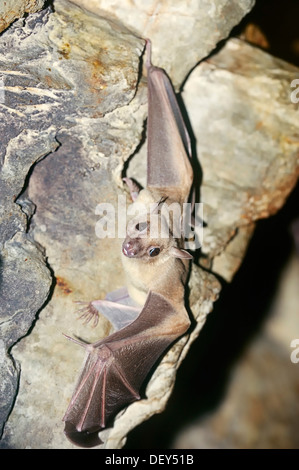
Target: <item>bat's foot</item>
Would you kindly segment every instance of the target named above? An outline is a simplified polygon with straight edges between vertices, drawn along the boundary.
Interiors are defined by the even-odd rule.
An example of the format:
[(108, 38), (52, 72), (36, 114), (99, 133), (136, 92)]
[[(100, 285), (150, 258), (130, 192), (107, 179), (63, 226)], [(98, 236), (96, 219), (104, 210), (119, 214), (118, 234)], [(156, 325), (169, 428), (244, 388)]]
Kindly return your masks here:
[(124, 177), (123, 180), (127, 185), (129, 189), (132, 201), (135, 202), (139, 194), (141, 188), (139, 186), (134, 180), (128, 177)]
[(95, 327), (97, 326), (99, 319), (99, 312), (92, 304), (92, 302), (87, 302), (77, 301), (74, 303), (81, 305), (82, 307), (76, 310), (76, 313), (80, 314), (79, 318), (82, 319), (84, 324), (86, 324), (92, 322), (92, 326)]
[(81, 306), (81, 308), (77, 309), (75, 313), (79, 314), (79, 318), (84, 320), (84, 324), (92, 322), (92, 326), (96, 327), (99, 321), (100, 315), (104, 316), (112, 324), (113, 328), (117, 331), (131, 323), (136, 319), (141, 309), (129, 296), (126, 288), (121, 288), (107, 294), (105, 299), (94, 300), (90, 302), (76, 301), (75, 303)]

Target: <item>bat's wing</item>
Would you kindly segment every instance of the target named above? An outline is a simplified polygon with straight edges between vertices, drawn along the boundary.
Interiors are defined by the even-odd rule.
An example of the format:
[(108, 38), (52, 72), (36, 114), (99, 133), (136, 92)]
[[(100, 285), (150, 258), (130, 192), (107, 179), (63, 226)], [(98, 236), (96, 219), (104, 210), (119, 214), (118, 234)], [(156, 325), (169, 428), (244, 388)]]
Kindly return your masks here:
[(91, 447), (100, 443), (97, 432), (106, 426), (108, 420), (126, 405), (140, 398), (139, 390), (149, 372), (157, 360), (169, 345), (186, 331), (189, 324), (186, 312), (178, 312), (161, 294), (149, 292), (146, 302), (138, 318), (128, 326), (114, 333), (105, 339), (93, 344), (87, 344), (74, 340), (87, 350), (88, 356), (76, 388), (66, 413), (63, 419), (66, 423), (65, 432), (68, 438), (77, 445)]
[(165, 193), (175, 194), (175, 200), (183, 202), (187, 200), (192, 185), (193, 177), (192, 167), (190, 163), (191, 153), (190, 139), (171, 83), (163, 69), (153, 66), (150, 59), (151, 51), (151, 43), (147, 39), (147, 59), (146, 63), (147, 69), (148, 91), (148, 106), (147, 137), (148, 141), (147, 184), (148, 188), (165, 188)]

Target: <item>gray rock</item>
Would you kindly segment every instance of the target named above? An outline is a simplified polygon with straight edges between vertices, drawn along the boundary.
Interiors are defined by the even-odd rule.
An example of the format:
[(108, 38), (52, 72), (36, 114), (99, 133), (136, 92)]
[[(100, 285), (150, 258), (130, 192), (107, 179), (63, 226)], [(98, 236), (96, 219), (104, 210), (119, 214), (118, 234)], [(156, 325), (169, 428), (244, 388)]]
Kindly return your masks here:
[(109, 0), (71, 0), (72, 2), (100, 15), (109, 17), (114, 21), (118, 21), (141, 37), (151, 39), (153, 50), (153, 63), (165, 69), (169, 75), (176, 89), (178, 89), (189, 73), (199, 61), (208, 56), (218, 43), (220, 41), (228, 36), (230, 32), (252, 8), (255, 4), (255, 0), (193, 0), (188, 2), (181, 0), (177, 1), (167, 0), (136, 0), (132, 9), (132, 2), (128, 0), (113, 1)]
[[(297, 449), (299, 445), (298, 418), (299, 413), (298, 392), (299, 380), (298, 367), (298, 340), (299, 320), (298, 316), (299, 298), (298, 286), (299, 272), (299, 259), (294, 250), (287, 262), (279, 273), (279, 280), (270, 302), (267, 302), (267, 314), (265, 320), (257, 329), (230, 369), (223, 392), (222, 398), (215, 407), (208, 412), (196, 417), (179, 433), (171, 444), (171, 448), (194, 449), (208, 448), (251, 449)], [(243, 310), (242, 315), (245, 322), (249, 320), (246, 315)], [(258, 312), (262, 313), (263, 309), (257, 305)], [(251, 286), (256, 293), (254, 281)], [(218, 351), (223, 350), (218, 344)], [(293, 352), (297, 362), (294, 362)]]
[(7, 354), (7, 349), (5, 343), (1, 338), (0, 343), (0, 393), (1, 397), (0, 414), (0, 435), (2, 435), (4, 424), (11, 410), (16, 395), (16, 391), (18, 387), (19, 377), (19, 373), (20, 369), (18, 364)]
[(200, 64), (191, 74), (184, 91), (183, 96), (196, 140), (196, 149), (202, 172), (201, 200), (204, 204), (204, 219), (207, 225), (204, 229), (202, 253), (213, 260), (213, 271), (229, 281), (239, 267), (242, 260), (256, 220), (270, 216), (280, 209), (297, 182), (299, 173), (298, 154), (298, 128), (299, 124), (298, 105), (291, 102), (291, 84), (299, 72), (298, 68), (274, 57), (238, 39), (230, 39), (219, 52)]
[[(17, 375), (18, 369), (6, 352), (18, 339), (26, 334), (31, 326), (36, 315), (48, 297), (52, 279), (45, 262), (45, 258), (41, 250), (30, 238), (26, 233), (27, 229), (27, 218), (20, 205), (15, 202), (23, 187), (29, 170), (33, 163), (55, 149), (57, 145), (49, 131), (39, 132), (21, 132), (21, 134), (10, 141), (1, 170), (0, 177), (1, 192), (0, 227), (0, 311), (1, 359), (1, 401), (3, 405), (0, 410), (0, 428), (2, 428), (12, 405), (17, 388), (18, 379)], [(27, 206), (32, 207), (29, 201)]]
[[(42, 247), (28, 234), (28, 220), (35, 211), (35, 205), (28, 196), (27, 187), (29, 177), (36, 163), (63, 145), (63, 152), (52, 154), (61, 158), (62, 168), (66, 170), (65, 154), (80, 156), (85, 152), (88, 160), (86, 167), (77, 160), (65, 171), (60, 172), (60, 206), (55, 208), (64, 218), (64, 228), (74, 229), (67, 221), (73, 214), (68, 213), (65, 203), (68, 184), (73, 185), (76, 196), (74, 202), (80, 208), (81, 194), (76, 189), (76, 178), (86, 182), (85, 175), (92, 175), (95, 181), (100, 174), (109, 187), (108, 167), (112, 171), (121, 164), (126, 154), (132, 153), (140, 138), (143, 119), (119, 145), (118, 134), (126, 125), (131, 129), (134, 118), (116, 110), (113, 118), (107, 121), (104, 115), (118, 107), (127, 106), (134, 96), (138, 78), (139, 58), (143, 45), (141, 41), (128, 34), (126, 30), (88, 14), (84, 16), (81, 11), (65, 2), (56, 2), (56, 12), (52, 14), (49, 9), (14, 23), (1, 37), (0, 72), (3, 86), (0, 107), (3, 117), (0, 121), (2, 140), (0, 149), (1, 167), (0, 245), (1, 251), (1, 288), (0, 323), (3, 352), (1, 365), (2, 391), (1, 426), (5, 421), (14, 400), (18, 381), (18, 371), (7, 352), (18, 339), (26, 335), (36, 316), (48, 297), (53, 278), (48, 268)], [(74, 233), (64, 230), (57, 232), (49, 230), (51, 246), (57, 239), (65, 246)], [(86, 211), (83, 205), (78, 216), (83, 231), (86, 224), (80, 215)], [(122, 62), (118, 66), (119, 52), (123, 51)], [(115, 160), (108, 165), (108, 158), (112, 154)], [(55, 182), (57, 175), (56, 170), (51, 175)], [(45, 194), (46, 182), (40, 193)], [(47, 194), (45, 200), (51, 200)]]
[(11, 24), (15, 20), (22, 17), (26, 13), (34, 13), (42, 9), (45, 2), (44, 0), (7, 0), (0, 3), (0, 33)]

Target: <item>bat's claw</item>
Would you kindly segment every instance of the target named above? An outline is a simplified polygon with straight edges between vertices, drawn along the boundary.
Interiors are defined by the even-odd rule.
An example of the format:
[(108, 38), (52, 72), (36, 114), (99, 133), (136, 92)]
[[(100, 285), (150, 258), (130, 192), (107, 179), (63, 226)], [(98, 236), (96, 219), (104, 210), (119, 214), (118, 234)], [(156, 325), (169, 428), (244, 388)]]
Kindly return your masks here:
[(82, 307), (76, 310), (76, 313), (80, 314), (79, 319), (82, 319), (84, 324), (87, 324), (92, 321), (92, 326), (95, 327), (97, 326), (99, 319), (99, 313), (97, 309), (92, 305), (92, 302), (90, 302), (76, 301), (75, 303), (82, 306)]
[(128, 177), (121, 178), (127, 185), (129, 189), (132, 201), (135, 202), (139, 194), (141, 188), (139, 186), (134, 180)]

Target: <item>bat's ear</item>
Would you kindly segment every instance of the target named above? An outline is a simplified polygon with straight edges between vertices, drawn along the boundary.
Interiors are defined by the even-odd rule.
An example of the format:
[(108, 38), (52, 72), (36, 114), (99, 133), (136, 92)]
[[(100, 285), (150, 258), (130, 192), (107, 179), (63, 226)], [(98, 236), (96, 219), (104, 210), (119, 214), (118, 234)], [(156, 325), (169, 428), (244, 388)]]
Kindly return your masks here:
[(177, 258), (186, 259), (193, 259), (193, 256), (188, 252), (186, 250), (180, 249), (176, 247), (171, 247), (169, 251), (171, 255), (172, 256)]

